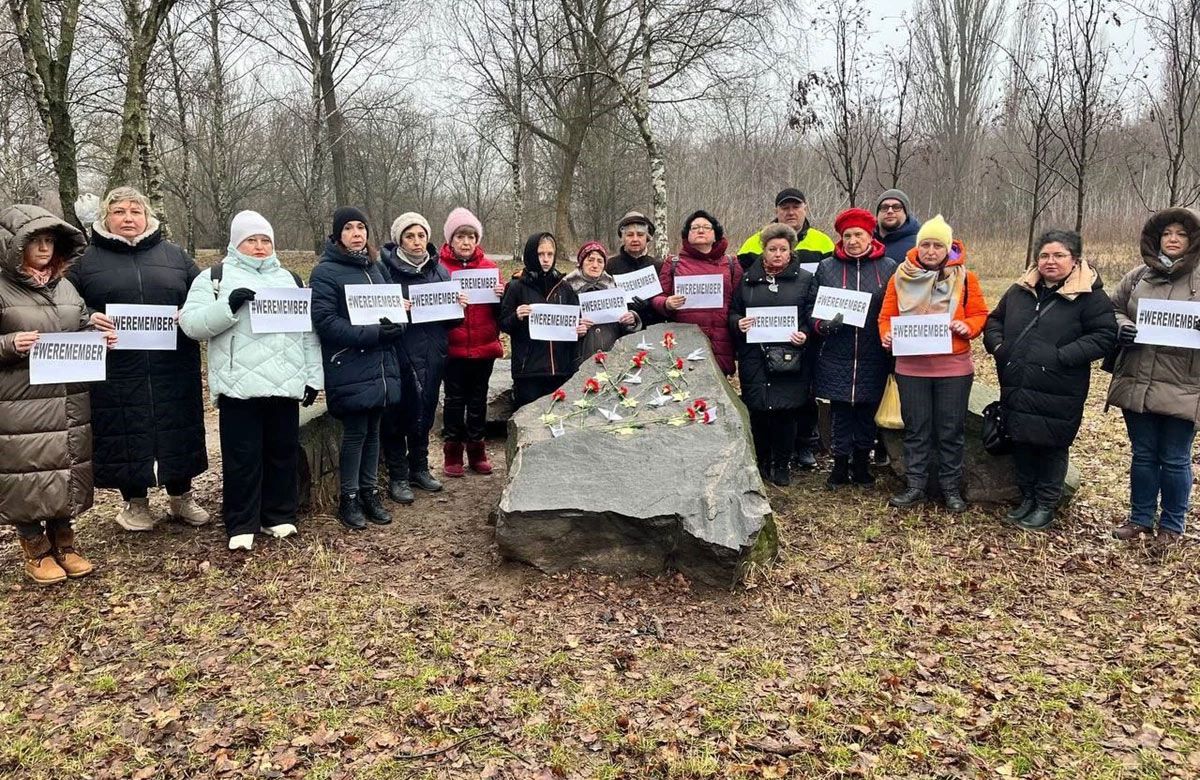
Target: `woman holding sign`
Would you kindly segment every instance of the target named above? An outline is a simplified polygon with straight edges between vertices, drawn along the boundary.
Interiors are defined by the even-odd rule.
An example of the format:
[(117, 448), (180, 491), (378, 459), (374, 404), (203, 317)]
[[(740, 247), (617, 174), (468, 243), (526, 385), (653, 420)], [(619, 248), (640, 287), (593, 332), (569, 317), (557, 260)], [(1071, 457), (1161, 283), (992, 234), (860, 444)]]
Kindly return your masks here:
[(299, 405), (310, 406), (324, 385), (320, 346), (314, 332), (254, 332), (251, 320), (251, 303), (262, 290), (299, 287), (299, 280), (281, 266), (275, 251), (273, 227), (257, 212), (241, 211), (231, 221), (230, 237), (218, 282), (213, 281), (214, 269), (207, 269), (195, 278), (180, 317), (180, 326), (190, 337), (209, 342), (207, 363), (210, 395), (218, 410), (222, 460), (222, 503), (229, 550), (250, 550), (257, 532), (279, 539), (295, 534), (298, 509)]
[(984, 343), (987, 351), (995, 356), (1007, 434), (1013, 443), (1013, 459), (1023, 502), (1006, 518), (1031, 531), (1048, 527), (1060, 500), (1068, 463), (1068, 452), (1082, 422), (1082, 415), (1090, 384), (1091, 363), (1104, 357), (1115, 347), (1117, 329), (1111, 301), (1104, 293), (1100, 276), (1082, 257), (1082, 241), (1076, 232), (1052, 229), (1038, 238), (1035, 255), (1037, 262), (1003, 296), (985, 324)]
[[(619, 290), (612, 276), (606, 272), (607, 252), (599, 241), (591, 241), (584, 244), (577, 253), (577, 268), (565, 277), (564, 282), (580, 297), (581, 303), (591, 293)], [(578, 345), (576, 365), (588, 359), (597, 352), (609, 350), (621, 336), (638, 331), (642, 327), (640, 317), (623, 302), (623, 294), (620, 306), (624, 310), (613, 320), (592, 323)], [(615, 311), (610, 309), (607, 314), (616, 315)], [(593, 321), (585, 311), (584, 316)]]
[(812, 325), (822, 338), (816, 369), (814, 394), (831, 402), (833, 469), (826, 483), (833, 490), (852, 481), (861, 486), (875, 482), (869, 469), (877, 432), (874, 420), (891, 368), (891, 359), (880, 343), (878, 319), (887, 285), (897, 264), (885, 255), (883, 244), (873, 238), (876, 222), (873, 213), (856, 207), (839, 213), (834, 225), (839, 237), (833, 256), (820, 261), (809, 295)]
[[(795, 441), (798, 411), (808, 400), (811, 363), (803, 358), (810, 331), (807, 304), (812, 275), (800, 267), (800, 257), (791, 251), (797, 240), (795, 231), (784, 223), (772, 223), (761, 231), (763, 252), (743, 274), (730, 306), (729, 325), (738, 347), (739, 378), (742, 398), (750, 413), (751, 427), (760, 473), (781, 488), (790, 484), (789, 466)], [(760, 339), (757, 331), (769, 329), (774, 332), (765, 340)], [(775, 323), (776, 318), (789, 324), (783, 327)]]
[(0, 440), (0, 524), (14, 526), (23, 553), (25, 574), (38, 584), (52, 584), (91, 573), (93, 566), (75, 550), (72, 519), (93, 505), (89, 394), (83, 384), (31, 384), (30, 353), (44, 334), (79, 331), (89, 326), (88, 309), (71, 283), (63, 278), (68, 266), (82, 255), (86, 246), (85, 234), (37, 206), (15, 205), (0, 213), (0, 408), (4, 409)]
[(698, 325), (708, 338), (720, 369), (728, 376), (734, 374), (735, 362), (733, 339), (728, 326), (728, 313), (734, 289), (741, 277), (741, 271), (736, 259), (726, 253), (728, 246), (721, 223), (707, 211), (697, 210), (685, 219), (681, 232), (682, 246), (678, 255), (666, 258), (660, 271), (660, 281), (664, 293), (654, 297), (652, 303), (658, 314), (668, 320)]
[[(946, 509), (959, 514), (968, 508), (961, 491), (965, 446), (965, 422), (974, 372), (969, 342), (981, 334), (989, 311), (976, 275), (966, 268), (966, 251), (961, 241), (954, 239), (952, 229), (939, 214), (922, 225), (916, 237), (917, 243), (889, 281), (878, 322), (883, 348), (893, 351), (904, 426), (904, 455), (907, 489), (889, 500), (890, 505), (904, 509), (925, 500), (931, 452), (938, 452), (938, 479)], [(920, 333), (928, 322), (947, 329), (944, 339), (934, 336), (908, 350), (905, 332), (896, 337), (892, 330), (894, 321)], [(901, 319), (910, 317), (927, 318), (911, 326)]]
[(1122, 408), (1133, 450), (1130, 477), (1130, 519), (1113, 532), (1117, 539), (1132, 540), (1152, 535), (1158, 513), (1158, 542), (1163, 545), (1177, 543), (1184, 533), (1192, 486), (1192, 448), (1200, 412), (1200, 355), (1195, 348), (1138, 342), (1138, 308), (1147, 309), (1153, 301), (1186, 302), (1200, 310), (1200, 216), (1188, 209), (1172, 208), (1157, 212), (1146, 222), (1141, 235), (1142, 265), (1126, 274), (1112, 295), (1121, 350), (1117, 357), (1107, 403)]
[[(528, 237), (523, 250), (523, 268), (508, 286), (501, 305), (500, 328), (510, 335), (512, 354), (511, 360), (515, 403), (518, 408), (554, 391), (570, 378), (577, 366), (577, 341), (542, 341), (531, 338), (529, 320), (535, 304), (578, 306), (578, 297), (571, 287), (563, 283), (563, 274), (555, 268), (556, 256), (556, 241), (551, 233), (537, 233)], [(575, 329), (577, 339), (585, 335), (592, 323), (581, 319)]]
[[(169, 516), (194, 527), (208, 524), (210, 515), (195, 502), (191, 492), (191, 479), (207, 470), (200, 351), (198, 343), (180, 331), (173, 350), (118, 349), (108, 357), (107, 380), (91, 387), (94, 439), (95, 487), (119, 489), (126, 504), (115, 521), (127, 531), (152, 531), (158, 519), (150, 513), (148, 489), (163, 484), (169, 497)], [(166, 306), (178, 313), (186, 300), (191, 283), (201, 271), (195, 262), (181, 247), (166, 239), (147, 197), (133, 187), (118, 187), (105, 195), (99, 219), (92, 225), (91, 242), (81, 261), (67, 273), (91, 310), (104, 312), (113, 304)]]
[(347, 285), (387, 283), (370, 240), (366, 215), (354, 207), (341, 207), (333, 215), (333, 229), (320, 260), (311, 275), (313, 323), (323, 352), (326, 401), (331, 414), (342, 422), (343, 430), (339, 461), (340, 479), (339, 521), (350, 530), (363, 530), (369, 522), (382, 525), (392, 521), (379, 496), (378, 475), (381, 423), (385, 407), (401, 402), (402, 383), (393, 345), (403, 336), (404, 326), (384, 318), (378, 324), (352, 325), (345, 290)]

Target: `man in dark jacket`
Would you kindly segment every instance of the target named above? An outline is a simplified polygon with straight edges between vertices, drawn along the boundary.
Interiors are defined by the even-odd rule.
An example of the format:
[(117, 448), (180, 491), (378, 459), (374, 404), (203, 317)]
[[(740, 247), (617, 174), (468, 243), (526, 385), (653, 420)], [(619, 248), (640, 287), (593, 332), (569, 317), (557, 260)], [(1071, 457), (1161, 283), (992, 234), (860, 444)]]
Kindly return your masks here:
[[(651, 254), (649, 250), (649, 240), (655, 236), (656, 225), (640, 211), (630, 211), (618, 222), (618, 236), (621, 242), (621, 247), (618, 253), (608, 259), (605, 270), (610, 275), (625, 274), (653, 267), (657, 275), (662, 266), (662, 259)], [(635, 297), (628, 307), (637, 314), (644, 327), (663, 321), (648, 300)]]
[(921, 221), (913, 214), (909, 197), (900, 189), (889, 189), (882, 193), (877, 200), (875, 211), (877, 222), (875, 236), (884, 246), (886, 256), (900, 263), (904, 261), (907, 254), (915, 245), (917, 233), (921, 226)]
[[(389, 476), (389, 496), (400, 504), (412, 504), (415, 498), (412, 487), (432, 492), (440, 491), (444, 487), (432, 474), (429, 467), (429, 435), (432, 427), (449, 348), (449, 329), (459, 324), (458, 320), (408, 324), (401, 338), (393, 345), (399, 364), (402, 388), (400, 405), (386, 407), (382, 430), (382, 445)], [(404, 298), (410, 300), (409, 286), (451, 281), (450, 271), (438, 261), (437, 249), (429, 242), (430, 226), (422, 215), (410, 212), (397, 217), (391, 228), (392, 241), (381, 249), (381, 264), (384, 275), (390, 283), (402, 285)]]

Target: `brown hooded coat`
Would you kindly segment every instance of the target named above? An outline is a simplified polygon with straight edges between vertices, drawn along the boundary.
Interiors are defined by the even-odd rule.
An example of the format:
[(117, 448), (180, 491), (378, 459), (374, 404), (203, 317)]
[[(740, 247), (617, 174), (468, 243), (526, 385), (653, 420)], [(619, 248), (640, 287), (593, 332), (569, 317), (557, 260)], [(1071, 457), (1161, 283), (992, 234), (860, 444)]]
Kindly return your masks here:
[[(83, 233), (37, 206), (17, 205), (0, 212), (0, 525), (71, 519), (91, 506), (93, 494), (91, 457), (92, 447), (88, 386), (79, 384), (30, 385), (29, 356), (16, 353), (15, 334), (23, 331), (68, 332), (84, 329), (89, 314), (80, 295), (63, 276), (67, 267), (81, 256), (87, 244)], [(35, 233), (50, 230), (56, 235), (55, 258), (50, 282), (44, 287), (37, 286), (21, 269), (24, 248)]]
[[(1182, 208), (1170, 208), (1156, 213), (1146, 222), (1141, 239), (1142, 265), (1126, 274), (1111, 296), (1118, 325), (1135, 324), (1139, 301), (1143, 299), (1198, 301), (1200, 294), (1200, 213)], [(1109, 404), (1137, 413), (1153, 413), (1200, 422), (1200, 351), (1186, 348), (1135, 344), (1123, 348), (1117, 357), (1107, 398)], [(1159, 258), (1162, 229), (1172, 223), (1181, 223), (1189, 235), (1189, 245), (1184, 254), (1168, 269)]]

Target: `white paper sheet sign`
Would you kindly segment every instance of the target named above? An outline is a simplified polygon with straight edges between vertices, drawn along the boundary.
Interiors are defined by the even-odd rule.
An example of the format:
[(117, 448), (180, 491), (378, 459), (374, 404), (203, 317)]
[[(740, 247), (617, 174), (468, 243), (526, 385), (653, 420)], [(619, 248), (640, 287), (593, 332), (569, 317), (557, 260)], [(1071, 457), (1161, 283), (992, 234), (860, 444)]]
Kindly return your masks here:
[(720, 274), (706, 274), (703, 275), (677, 276), (674, 281), (674, 294), (686, 296), (686, 300), (681, 309), (718, 309), (724, 307), (724, 276)]
[(268, 288), (256, 291), (256, 298), (250, 302), (251, 331), (256, 334), (264, 333), (310, 332), (312, 330), (311, 309), (311, 298), (312, 290), (308, 288)]
[(177, 347), (177, 333), (176, 306), (164, 305), (109, 304), (105, 307), (107, 316), (114, 322), (118, 340), (114, 350), (139, 350), (174, 351)]
[(103, 333), (89, 331), (70, 333), (42, 333), (30, 352), (30, 385), (103, 381), (106, 377), (106, 357), (107, 349)]
[(820, 320), (832, 320), (838, 313), (842, 314), (844, 323), (856, 327), (864, 327), (872, 298), (872, 293), (831, 287), (820, 286), (811, 317)]
[(549, 304), (533, 304), (528, 320), (531, 339), (541, 341), (564, 341), (573, 342), (579, 340), (576, 331), (580, 318), (580, 310), (578, 306), (572, 306)]
[(1200, 318), (1200, 302), (1187, 301), (1144, 299), (1139, 299), (1136, 324), (1137, 332), (1135, 343), (1142, 344), (1200, 349), (1200, 331), (1193, 329)]
[(747, 307), (746, 316), (755, 318), (755, 324), (747, 331), (746, 336), (747, 343), (789, 343), (791, 334), (799, 330), (798, 323), (798, 309), (793, 306), (775, 306), (771, 307)]
[(589, 320), (595, 324), (616, 323), (628, 310), (624, 291), (618, 288), (613, 289), (579, 293), (581, 317)]
[(410, 314), (412, 323), (424, 323), (460, 319), (464, 318), (464, 308), (457, 303), (462, 290), (458, 281), (449, 281), (409, 286), (409, 293), (412, 304)]
[(499, 284), (499, 269), (492, 268), (488, 269), (468, 269), (451, 272), (451, 279), (458, 282), (461, 286), (462, 291), (466, 293), (470, 304), (491, 304), (498, 303), (500, 299), (495, 293), (495, 289)]
[(402, 284), (356, 284), (344, 286), (348, 313), (352, 325), (363, 326), (380, 324), (380, 319), (385, 318), (394, 323), (408, 323), (408, 316), (404, 306), (404, 292)]
[(646, 268), (624, 274), (615, 274), (613, 278), (618, 287), (625, 292), (627, 301), (631, 301), (634, 296), (646, 301), (663, 292), (657, 269), (652, 265)]
[(915, 356), (951, 354), (953, 349), (952, 338), (950, 328), (951, 316), (948, 312), (938, 314), (897, 316), (891, 318), (892, 338), (892, 352), (894, 356)]
[(819, 266), (819, 262), (813, 262), (811, 263), (801, 263), (800, 266), (801, 269), (815, 275)]

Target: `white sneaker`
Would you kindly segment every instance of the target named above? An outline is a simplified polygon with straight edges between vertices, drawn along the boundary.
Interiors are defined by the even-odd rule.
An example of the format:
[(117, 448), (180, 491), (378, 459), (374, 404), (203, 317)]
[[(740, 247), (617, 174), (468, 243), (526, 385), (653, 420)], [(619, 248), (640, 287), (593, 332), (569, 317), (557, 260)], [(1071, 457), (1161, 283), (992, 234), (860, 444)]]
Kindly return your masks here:
[(249, 551), (253, 548), (254, 534), (241, 534), (233, 536), (229, 540), (228, 547), (230, 551), (237, 550), (242, 550)]
[(148, 498), (135, 498), (128, 501), (115, 519), (118, 525), (128, 531), (135, 532), (142, 532), (154, 530), (156, 523), (155, 519), (150, 512)]
[(193, 527), (199, 527), (207, 525), (210, 521), (210, 514), (197, 504), (193, 497), (192, 491), (188, 491), (182, 495), (169, 497), (169, 515)]
[(261, 528), (262, 533), (277, 539), (285, 538), (297, 534), (297, 529), (295, 525), (291, 524), (281, 524), (274, 526), (267, 526)]

